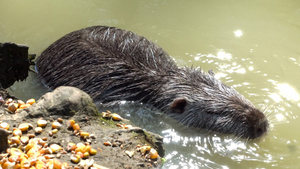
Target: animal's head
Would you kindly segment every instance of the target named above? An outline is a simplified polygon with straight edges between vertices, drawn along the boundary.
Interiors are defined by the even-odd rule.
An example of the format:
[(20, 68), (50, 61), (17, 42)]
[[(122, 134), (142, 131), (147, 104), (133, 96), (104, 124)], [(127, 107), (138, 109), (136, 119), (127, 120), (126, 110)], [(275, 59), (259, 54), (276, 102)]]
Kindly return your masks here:
[(183, 79), (177, 78), (180, 80), (174, 80), (169, 84), (166, 92), (174, 99), (168, 104), (166, 111), (169, 115), (184, 124), (191, 127), (207, 129), (209, 130), (227, 134), (232, 134), (242, 138), (254, 139), (260, 137), (266, 133), (268, 128), (268, 122), (266, 117), (261, 111), (254, 107), (252, 103), (246, 99), (233, 88), (227, 86), (214, 77), (213, 73), (205, 74), (201, 71), (190, 69), (191, 70), (186, 69), (182, 74)]
[(222, 101), (220, 97), (219, 100), (204, 100), (206, 101), (196, 99), (191, 101), (186, 98), (177, 98), (170, 104), (171, 110), (169, 115), (184, 124), (191, 127), (207, 129), (209, 130), (227, 134), (232, 134), (241, 137), (251, 139), (259, 138), (267, 132), (268, 126), (268, 122), (265, 116), (262, 112), (255, 108), (246, 104), (236, 101), (228, 101), (230, 100)]

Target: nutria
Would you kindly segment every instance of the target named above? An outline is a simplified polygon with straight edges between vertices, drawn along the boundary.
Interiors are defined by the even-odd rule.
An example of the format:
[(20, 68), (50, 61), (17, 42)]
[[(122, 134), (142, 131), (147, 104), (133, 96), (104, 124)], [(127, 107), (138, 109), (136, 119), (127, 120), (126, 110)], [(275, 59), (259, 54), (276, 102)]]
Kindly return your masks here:
[(105, 103), (118, 100), (122, 100), (135, 101), (151, 105), (166, 113), (175, 119), (188, 126), (197, 128), (201, 128), (228, 134), (233, 134), (239, 137), (251, 139), (260, 137), (267, 131), (268, 125), (267, 119), (261, 111), (254, 107), (252, 103), (239, 94), (235, 89), (224, 84), (214, 77), (213, 72), (204, 73), (202, 70), (193, 68), (179, 68), (166, 52), (160, 47), (147, 39), (132, 32), (112, 27), (100, 26), (95, 26), (72, 32), (62, 37), (47, 48), (36, 61), (36, 66), (39, 76), (46, 85), (52, 89), (63, 85), (74, 86), (81, 89), (90, 94), (93, 99)]

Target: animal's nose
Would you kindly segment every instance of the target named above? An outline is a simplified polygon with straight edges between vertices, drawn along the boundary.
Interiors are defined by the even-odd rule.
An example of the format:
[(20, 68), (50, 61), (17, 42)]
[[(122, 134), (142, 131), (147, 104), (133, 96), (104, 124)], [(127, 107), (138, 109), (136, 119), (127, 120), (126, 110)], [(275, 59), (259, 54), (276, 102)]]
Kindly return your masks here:
[(268, 126), (269, 125), (267, 121), (264, 121), (260, 123), (254, 127), (253, 136), (255, 138), (261, 137), (261, 136), (267, 132)]

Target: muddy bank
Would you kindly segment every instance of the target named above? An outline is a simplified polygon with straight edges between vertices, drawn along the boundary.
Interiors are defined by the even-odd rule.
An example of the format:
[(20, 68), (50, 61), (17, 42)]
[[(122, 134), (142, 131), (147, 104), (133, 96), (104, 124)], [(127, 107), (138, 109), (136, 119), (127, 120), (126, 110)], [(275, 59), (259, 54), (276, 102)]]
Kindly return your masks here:
[[(43, 148), (56, 144), (63, 148), (57, 153), (52, 153), (51, 159), (57, 159), (62, 163), (66, 162), (71, 167), (80, 166), (80, 168), (89, 167), (88, 160), (94, 160), (94, 168), (102, 168), (159, 168), (161, 165), (161, 158), (164, 154), (162, 143), (162, 137), (158, 135), (145, 131), (138, 127), (130, 127), (131, 123), (127, 120), (115, 121), (110, 118), (104, 118), (98, 111), (89, 95), (76, 88), (70, 87), (60, 87), (52, 92), (47, 93), (26, 109), (18, 110), (16, 114), (8, 111), (4, 103), (9, 98), (17, 99), (8, 95), (3, 89), (0, 93), (2, 98), (0, 110), (0, 124), (8, 123), (10, 127), (7, 131), (12, 132), (14, 128), (18, 128), (21, 123), (30, 123), (28, 130), (22, 131), (22, 136), (28, 136), (34, 138), (47, 138), (46, 142)], [(90, 155), (87, 159), (83, 159), (78, 163), (71, 162), (70, 158), (75, 153), (67, 149), (69, 142), (76, 143), (82, 143), (90, 146), (98, 152), (94, 155)], [(91, 136), (80, 136), (81, 133), (73, 129), (68, 128), (68, 121), (71, 119), (78, 123), (82, 132), (86, 132)], [(13, 134), (8, 134), (9, 147), (14, 147), (23, 150), (28, 143), (12, 143)], [(37, 128), (37, 121), (42, 118), (47, 122), (46, 126), (42, 128), (44, 130), (39, 134), (35, 133), (35, 128)], [(148, 153), (150, 150), (143, 150), (145, 144), (158, 152), (159, 156), (156, 158)], [(60, 126), (54, 133), (53, 122), (59, 122)], [(6, 153), (1, 153), (2, 163), (5, 158)], [(3, 133), (3, 138), (6, 133)], [(19, 162), (15, 162), (17, 165)], [(28, 153), (28, 151), (23, 152)]]

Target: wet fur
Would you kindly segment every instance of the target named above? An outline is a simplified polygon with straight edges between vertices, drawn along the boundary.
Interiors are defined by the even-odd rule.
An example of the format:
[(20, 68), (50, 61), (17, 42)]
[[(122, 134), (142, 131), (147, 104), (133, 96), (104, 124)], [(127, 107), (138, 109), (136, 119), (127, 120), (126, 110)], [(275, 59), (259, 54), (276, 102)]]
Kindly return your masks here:
[(46, 85), (53, 89), (59, 86), (65, 85), (74, 86), (79, 88), (90, 94), (93, 99), (104, 103), (119, 100), (123, 100), (136, 101), (152, 105), (188, 126), (216, 131), (223, 133), (228, 133), (247, 138), (256, 138), (261, 136), (267, 131), (268, 123), (264, 114), (257, 109), (246, 99), (232, 88), (227, 86), (215, 78), (213, 72), (205, 73), (201, 70), (192, 68), (178, 68), (175, 63), (163, 49), (147, 39), (132, 32), (112, 27), (98, 26), (94, 26), (69, 33), (54, 43), (45, 50), (37, 60), (37, 68), (39, 76)]

